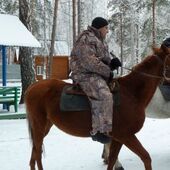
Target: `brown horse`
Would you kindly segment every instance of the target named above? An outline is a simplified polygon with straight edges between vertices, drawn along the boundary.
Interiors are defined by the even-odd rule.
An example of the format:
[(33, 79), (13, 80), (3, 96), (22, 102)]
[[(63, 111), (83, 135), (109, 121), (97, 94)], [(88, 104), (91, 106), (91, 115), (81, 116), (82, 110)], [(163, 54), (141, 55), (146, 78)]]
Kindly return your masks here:
[[(120, 85), (120, 107), (118, 111), (113, 113), (113, 120), (112, 141), (110, 149), (109, 161), (107, 170), (112, 170), (120, 150), (123, 144), (140, 157), (144, 164), (146, 170), (152, 170), (151, 163), (151, 159), (148, 153), (141, 144), (135, 135), (142, 127), (145, 119), (145, 110), (155, 91), (157, 86), (162, 78), (164, 71), (165, 66), (170, 66), (170, 55), (169, 51), (166, 47), (162, 45), (159, 49), (154, 49), (153, 55), (147, 56), (140, 64), (136, 65), (131, 73), (123, 77), (117, 79)], [(64, 112), (60, 111), (60, 98), (63, 87), (68, 83), (64, 83), (66, 82), (50, 79), (52, 80), (46, 80), (40, 81), (30, 86), (26, 93), (25, 98), (25, 102), (27, 110), (27, 116), (29, 124), (29, 128), (32, 139), (32, 153), (30, 161), (31, 170), (35, 170), (35, 164), (36, 162), (39, 170), (43, 170), (41, 159), (43, 139), (48, 133), (50, 129), (53, 124), (63, 131), (67, 133), (75, 136), (84, 137), (89, 137), (92, 128), (91, 123), (91, 113), (87, 111), (81, 112)], [(145, 76), (147, 75), (153, 75), (151, 76)]]
[[(145, 114), (146, 112), (146, 117), (150, 118), (159, 119), (165, 119), (170, 118), (170, 101), (166, 101), (162, 95), (161, 91), (160, 91), (159, 87), (158, 87), (152, 98), (152, 99), (146, 109)], [(105, 144), (103, 148), (102, 157), (105, 164), (108, 164), (109, 152), (110, 147), (110, 143), (106, 144)], [(121, 163), (118, 159), (117, 161), (117, 167), (119, 167), (123, 170), (125, 168), (123, 168)]]

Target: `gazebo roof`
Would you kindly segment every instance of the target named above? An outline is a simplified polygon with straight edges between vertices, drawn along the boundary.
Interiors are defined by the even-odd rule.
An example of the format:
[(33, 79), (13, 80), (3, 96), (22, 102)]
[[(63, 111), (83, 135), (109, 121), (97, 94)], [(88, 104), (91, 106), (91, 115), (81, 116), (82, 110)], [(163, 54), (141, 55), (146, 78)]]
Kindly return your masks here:
[(16, 46), (33, 47), (41, 47), (40, 43), (36, 40), (36, 39), (31, 33), (19, 19), (18, 17), (10, 15), (2, 14), (0, 14), (0, 45), (9, 46)]

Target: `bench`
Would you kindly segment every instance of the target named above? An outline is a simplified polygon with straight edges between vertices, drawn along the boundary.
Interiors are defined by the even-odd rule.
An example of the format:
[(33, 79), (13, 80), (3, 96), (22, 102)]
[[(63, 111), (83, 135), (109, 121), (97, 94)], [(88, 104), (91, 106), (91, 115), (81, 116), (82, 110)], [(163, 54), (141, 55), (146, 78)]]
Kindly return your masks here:
[(12, 87), (2, 86), (4, 87), (0, 87), (0, 104), (4, 104), (9, 112), (10, 108), (11, 107), (9, 106), (14, 105), (15, 112), (18, 112), (18, 104), (20, 96), (20, 87)]

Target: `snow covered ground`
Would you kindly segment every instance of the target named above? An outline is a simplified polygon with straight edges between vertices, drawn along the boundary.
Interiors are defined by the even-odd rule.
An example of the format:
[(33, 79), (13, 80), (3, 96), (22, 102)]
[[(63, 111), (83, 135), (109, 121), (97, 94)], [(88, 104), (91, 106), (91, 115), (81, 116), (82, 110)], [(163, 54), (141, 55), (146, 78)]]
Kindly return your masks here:
[[(101, 156), (103, 145), (97, 142), (93, 142), (90, 138), (79, 138), (68, 135), (59, 130), (54, 126), (53, 126), (50, 132), (44, 141), (45, 151), (43, 158), (44, 169), (47, 170), (106, 170), (106, 165), (104, 165)], [(30, 144), (27, 128), (27, 123), (25, 119), (21, 120), (0, 120), (0, 170), (29, 170), (29, 162), (31, 149)], [(152, 158), (153, 170), (170, 170), (170, 119), (153, 119), (147, 118), (144, 125), (142, 129), (137, 135), (140, 140), (145, 147), (149, 152)], [(123, 147), (120, 153), (119, 157), (125, 169), (126, 170), (144, 170), (143, 164), (139, 158), (130, 151), (127, 148)]]
[[(43, 157), (43, 164), (45, 170), (106, 170), (107, 166), (103, 164), (101, 157), (103, 146), (102, 144), (93, 141), (89, 138), (79, 138), (68, 135), (59, 130), (54, 126), (53, 126), (50, 132), (44, 141), (45, 153)], [(29, 170), (29, 162), (31, 150), (31, 146), (28, 133), (27, 126), (27, 121), (24, 119), (20, 120), (0, 120), (0, 170)], [(150, 154), (152, 159), (153, 170), (170, 170), (170, 119), (156, 119), (146, 118), (144, 126), (140, 132), (137, 135), (143, 145)], [(144, 170), (144, 166), (140, 159), (129, 150), (125, 147), (123, 147), (119, 155), (119, 158), (123, 165), (126, 170)], [(160, 96), (160, 92), (158, 91), (155, 96), (153, 108), (148, 111), (152, 112), (154, 108), (161, 113), (166, 112), (162, 109), (164, 108), (169, 112), (169, 105), (166, 104)], [(25, 105), (19, 105), (19, 113), (25, 113)], [(3, 113), (4, 111), (0, 110), (0, 114), (14, 114), (12, 107), (11, 112)], [(160, 109), (157, 107), (161, 105)], [(16, 85), (20, 85), (19, 83)]]

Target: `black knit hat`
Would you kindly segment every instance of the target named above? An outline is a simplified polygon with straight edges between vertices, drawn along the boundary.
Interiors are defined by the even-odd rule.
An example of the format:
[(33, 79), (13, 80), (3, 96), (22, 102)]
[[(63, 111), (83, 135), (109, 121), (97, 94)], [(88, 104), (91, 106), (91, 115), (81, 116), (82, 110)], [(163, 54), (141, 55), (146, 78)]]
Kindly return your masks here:
[(170, 48), (170, 37), (168, 38), (166, 38), (163, 42), (162, 44), (169, 48)]
[(108, 21), (105, 19), (101, 17), (97, 17), (93, 19), (91, 26), (97, 29), (99, 29), (103, 27), (108, 25)]

